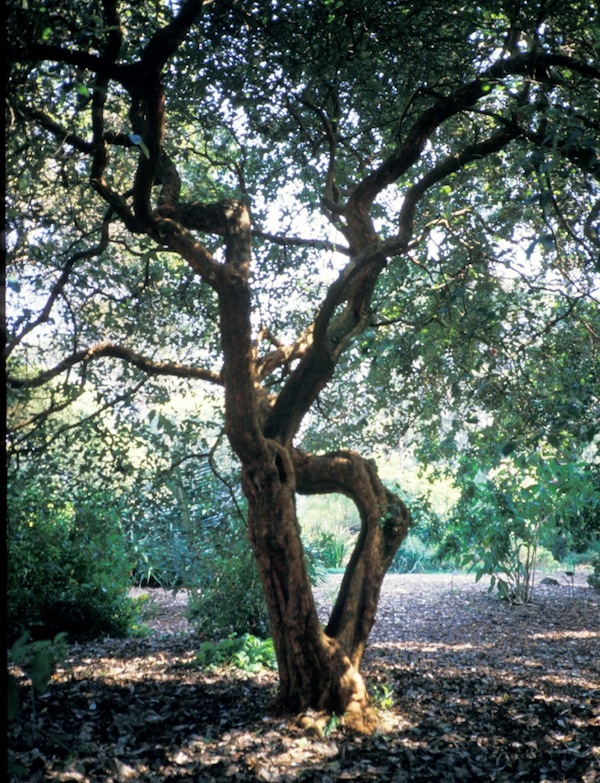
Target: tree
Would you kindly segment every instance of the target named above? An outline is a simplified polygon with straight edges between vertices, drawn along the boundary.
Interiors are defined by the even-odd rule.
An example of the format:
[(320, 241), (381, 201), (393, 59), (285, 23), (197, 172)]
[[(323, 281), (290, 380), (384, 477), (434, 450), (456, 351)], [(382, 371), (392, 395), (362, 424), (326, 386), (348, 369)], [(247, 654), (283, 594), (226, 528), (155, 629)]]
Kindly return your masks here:
[[(453, 521), (445, 532), (444, 548), (460, 561), (476, 570), (478, 580), (484, 575), (490, 576), (490, 589), (497, 587), (500, 596), (512, 602), (527, 602), (533, 598), (539, 546), (559, 536), (566, 537), (572, 527), (579, 531), (589, 526), (588, 534), (594, 534), (592, 528), (600, 503), (600, 494), (595, 483), (593, 469), (587, 464), (578, 463), (573, 459), (561, 461), (553, 454), (538, 453), (526, 455), (508, 456), (490, 470), (484, 465), (465, 460), (461, 473), (462, 495), (453, 512)], [(573, 523), (573, 515), (585, 517), (576, 527)]]
[[(9, 321), (10, 391), (14, 395), (13, 456), (55, 435), (51, 416), (93, 388), (98, 403), (124, 412), (154, 396), (202, 382), (223, 390), (225, 432), (241, 466), (250, 540), (264, 588), (279, 669), (281, 705), (295, 711), (310, 706), (349, 714), (359, 724), (369, 718), (368, 698), (359, 667), (374, 619), (382, 580), (412, 521), (406, 505), (381, 482), (374, 463), (337, 441), (361, 440), (385, 389), (398, 390), (385, 434), (401, 432), (449, 402), (448, 389), (467, 406), (473, 378), (499, 385), (506, 372), (511, 337), (529, 347), (552, 325), (552, 307), (562, 303), (560, 321), (583, 322), (598, 251), (598, 122), (598, 10), (588, 2), (525, 4), (332, 0), (321, 2), (121, 2), (104, 0), (97, 3), (9, 2), (8, 240), (12, 258), (7, 287), (22, 297)], [(361, 529), (328, 624), (321, 628), (309, 583), (295, 504), (296, 494), (336, 493), (351, 497), (360, 512)], [(480, 395), (474, 404), (494, 410), (499, 395)], [(324, 454), (310, 451), (326, 434), (331, 446)]]

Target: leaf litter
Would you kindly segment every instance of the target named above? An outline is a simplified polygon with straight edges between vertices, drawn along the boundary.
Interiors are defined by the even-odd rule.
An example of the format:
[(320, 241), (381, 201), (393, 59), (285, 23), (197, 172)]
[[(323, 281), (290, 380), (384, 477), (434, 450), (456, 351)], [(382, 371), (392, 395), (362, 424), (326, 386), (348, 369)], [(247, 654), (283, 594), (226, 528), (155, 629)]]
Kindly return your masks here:
[[(538, 586), (533, 604), (511, 606), (498, 600), (470, 576), (451, 574), (387, 575), (376, 620), (362, 668), (381, 717), (380, 730), (368, 736), (347, 733), (339, 716), (333, 716), (322, 732), (307, 733), (298, 722), (269, 715), (268, 708), (277, 686), (276, 675), (266, 670), (251, 674), (230, 668), (202, 670), (192, 665), (201, 639), (185, 620), (186, 593), (149, 589), (147, 625), (153, 634), (143, 638), (68, 645), (68, 658), (57, 670), (46, 693), (32, 700), (24, 680), (22, 708), (8, 730), (9, 780), (20, 781), (183, 783), (329, 781), (380, 781), (387, 783), (474, 781), (565, 783), (600, 781), (600, 596), (579, 577), (574, 584)], [(314, 592), (325, 620), (340, 577), (333, 576)]]

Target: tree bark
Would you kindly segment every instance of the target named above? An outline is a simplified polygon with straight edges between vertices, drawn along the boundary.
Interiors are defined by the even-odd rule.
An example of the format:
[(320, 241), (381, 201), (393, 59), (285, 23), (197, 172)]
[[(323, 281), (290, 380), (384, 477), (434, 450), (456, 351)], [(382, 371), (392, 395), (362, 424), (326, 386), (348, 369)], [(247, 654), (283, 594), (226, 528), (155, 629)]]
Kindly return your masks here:
[[(229, 440), (241, 463), (243, 490), (248, 502), (248, 530), (267, 604), (280, 676), (278, 708), (296, 713), (309, 708), (342, 714), (354, 727), (364, 730), (372, 726), (373, 714), (359, 667), (375, 617), (382, 580), (411, 521), (405, 505), (382, 485), (374, 464), (347, 450), (315, 457), (298, 451), (291, 445), (297, 429), (296, 417), (300, 422), (314, 395), (328, 380), (335, 364), (324, 335), (301, 368), (309, 368), (315, 378), (292, 384), (296, 396), (291, 405), (279, 405), (285, 415), (281, 424), (270, 408), (263, 410), (265, 391), (261, 386), (252, 339), (249, 275), (251, 248), (250, 216), (246, 207), (237, 201), (210, 208), (219, 213), (219, 232), (225, 236), (226, 263), (219, 267), (185, 231), (168, 233), (169, 243), (209, 278), (218, 295), (224, 363), (222, 373), (225, 390), (226, 429)], [(327, 628), (321, 626), (308, 574), (296, 509), (296, 492), (309, 494), (341, 492), (354, 500), (361, 516), (361, 530)], [(341, 331), (351, 333), (362, 321), (355, 313)], [(308, 400), (302, 399), (302, 390), (308, 386)]]
[[(267, 441), (268, 448), (264, 458), (243, 470), (243, 486), (248, 502), (249, 536), (264, 589), (279, 669), (280, 689), (276, 706), (282, 711), (295, 713), (311, 708), (343, 715), (354, 728), (367, 731), (374, 726), (374, 715), (359, 668), (369, 633), (373, 625), (382, 581), (398, 546), (408, 530), (410, 518), (405, 505), (384, 487), (377, 475), (374, 465), (352, 452), (339, 452), (317, 457), (290, 451), (274, 441)], [(360, 512), (363, 527), (326, 629), (321, 627), (308, 575), (297, 516), (295, 499), (297, 490), (304, 493), (340, 492), (354, 499)]]
[(383, 579), (392, 562), (397, 549), (406, 535), (411, 523), (409, 511), (403, 502), (383, 485), (374, 463), (351, 451), (339, 451), (319, 456), (307, 455), (297, 451), (295, 457), (298, 479), (298, 491), (303, 494), (342, 493), (353, 500), (360, 514), (361, 530), (343, 578), (339, 594), (326, 629), (327, 634), (337, 639), (355, 668), (359, 667), (368, 637), (373, 625)]

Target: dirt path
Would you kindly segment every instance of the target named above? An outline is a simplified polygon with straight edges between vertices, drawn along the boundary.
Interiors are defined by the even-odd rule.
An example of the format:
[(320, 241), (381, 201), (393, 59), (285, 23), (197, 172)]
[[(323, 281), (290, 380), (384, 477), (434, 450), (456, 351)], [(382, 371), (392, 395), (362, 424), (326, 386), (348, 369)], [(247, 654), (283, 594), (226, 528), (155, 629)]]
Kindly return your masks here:
[[(600, 678), (598, 667), (600, 644), (600, 594), (587, 587), (581, 575), (572, 589), (559, 573), (560, 586), (539, 587), (534, 604), (512, 607), (497, 601), (468, 575), (388, 575), (364, 668), (374, 699), (382, 708), (382, 731), (371, 737), (350, 736), (334, 720), (328, 737), (308, 738), (292, 723), (267, 716), (267, 706), (276, 686), (276, 675), (266, 671), (253, 676), (234, 670), (203, 671), (192, 665), (199, 640), (185, 622), (185, 594), (149, 590), (147, 623), (154, 631), (148, 639), (106, 640), (85, 646), (71, 645), (67, 664), (56, 673), (47, 694), (37, 700), (35, 714), (28, 700), (9, 733), (9, 758), (14, 770), (11, 780), (125, 783), (208, 783), (229, 781), (285, 783), (315, 781), (380, 781), (390, 783), (477, 781), (567, 783), (600, 781)], [(335, 577), (315, 592), (324, 617), (339, 578)]]

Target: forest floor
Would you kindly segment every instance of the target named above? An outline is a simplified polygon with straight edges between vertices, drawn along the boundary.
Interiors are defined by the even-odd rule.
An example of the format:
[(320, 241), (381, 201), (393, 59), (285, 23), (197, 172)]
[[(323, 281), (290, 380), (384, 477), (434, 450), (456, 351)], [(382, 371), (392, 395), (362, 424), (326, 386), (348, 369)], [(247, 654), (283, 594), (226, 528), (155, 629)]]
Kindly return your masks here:
[[(145, 622), (151, 632), (147, 637), (69, 645), (67, 659), (55, 673), (46, 694), (35, 698), (35, 712), (27, 696), (9, 730), (9, 765), (12, 781), (79, 783), (214, 783), (374, 781), (385, 783), (447, 783), (469, 781), (592, 783), (600, 779), (600, 594), (589, 587), (582, 573), (571, 584), (564, 574), (554, 575), (560, 584), (537, 587), (533, 604), (511, 606), (498, 600), (470, 575), (387, 575), (377, 618), (362, 668), (381, 715), (381, 729), (368, 736), (348, 733), (341, 722), (324, 736), (309, 736), (293, 721), (269, 716), (267, 709), (278, 682), (273, 671), (250, 674), (234, 669), (202, 670), (192, 665), (200, 640), (185, 619), (186, 594), (160, 590), (134, 591), (148, 593)], [(325, 618), (340, 578), (332, 575), (326, 585), (316, 589), (317, 602)]]

